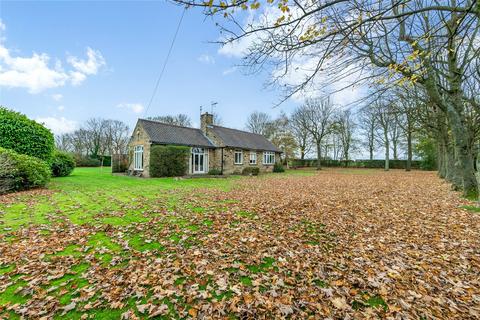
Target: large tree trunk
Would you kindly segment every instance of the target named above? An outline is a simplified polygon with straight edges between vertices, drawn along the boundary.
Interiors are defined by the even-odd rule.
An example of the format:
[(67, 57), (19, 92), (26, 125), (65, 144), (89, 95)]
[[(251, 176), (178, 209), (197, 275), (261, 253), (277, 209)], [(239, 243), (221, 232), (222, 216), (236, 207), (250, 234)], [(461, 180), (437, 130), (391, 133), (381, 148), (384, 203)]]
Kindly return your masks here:
[[(456, 157), (455, 166), (459, 174), (462, 178), (463, 186), (463, 194), (465, 197), (477, 199), (479, 196), (478, 183), (474, 167), (472, 153), (469, 147), (468, 138), (466, 132), (467, 132), (467, 128), (461, 116), (458, 112), (461, 106), (454, 107), (451, 103), (448, 106), (448, 113), (455, 145), (455, 149)], [(458, 101), (454, 100), (454, 103), (459, 104), (463, 103), (461, 99)]]
[[(477, 199), (479, 196), (478, 183), (474, 167), (472, 152), (469, 142), (468, 135), (468, 128), (465, 117), (465, 108), (463, 99), (462, 84), (462, 69), (458, 66), (457, 55), (457, 38), (451, 33), (448, 42), (448, 64), (450, 88), (447, 102), (447, 114), (452, 131), (452, 135), (454, 140), (456, 160), (455, 165), (463, 181), (463, 195), (468, 198), (472, 198)], [(452, 18), (448, 21), (451, 27), (455, 26), (459, 18), (458, 14), (452, 14)]]
[(411, 171), (412, 155), (412, 134), (411, 130), (408, 130), (407, 135), (407, 156), (406, 171)]
[(385, 142), (385, 171), (389, 171), (389, 165), (390, 151), (388, 138)]
[(372, 160), (373, 160), (373, 148), (371, 145), (369, 148), (369, 159)]
[(384, 137), (385, 157), (385, 171), (389, 171), (390, 149), (390, 143), (388, 135), (388, 130), (386, 126), (385, 125), (383, 129)]
[(317, 142), (317, 170), (321, 170), (322, 169), (321, 162), (321, 146), (320, 142)]
[(392, 141), (393, 149), (393, 158), (394, 160), (398, 160), (398, 151), (397, 144), (397, 140), (396, 138)]
[(437, 162), (438, 174), (440, 178), (445, 179), (447, 175), (446, 157), (447, 153), (446, 144), (442, 137), (438, 137), (437, 140)]
[(446, 174), (445, 178), (448, 182), (452, 183), (452, 188), (455, 190), (463, 190), (463, 180), (459, 169), (456, 165), (456, 160), (455, 149), (452, 145), (452, 143), (447, 144), (445, 160), (446, 162)]

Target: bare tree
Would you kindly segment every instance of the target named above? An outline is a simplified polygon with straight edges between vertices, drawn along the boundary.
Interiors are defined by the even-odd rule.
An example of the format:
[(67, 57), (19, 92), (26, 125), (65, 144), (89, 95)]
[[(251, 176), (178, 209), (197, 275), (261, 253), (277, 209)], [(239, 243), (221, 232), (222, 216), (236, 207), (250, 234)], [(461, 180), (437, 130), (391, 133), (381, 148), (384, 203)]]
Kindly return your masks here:
[(332, 130), (333, 114), (334, 109), (329, 99), (308, 99), (303, 106), (299, 108), (298, 112), (304, 114), (307, 126), (306, 127), (316, 145), (317, 151), (317, 170), (321, 170), (322, 148), (322, 143), (324, 140)]
[(310, 151), (311, 147), (311, 139), (308, 127), (308, 121), (307, 114), (304, 108), (297, 108), (292, 114), (289, 124), (293, 135), (296, 141), (296, 143), (299, 149), (300, 155), (300, 159), (305, 159), (305, 155)]
[(369, 155), (369, 159), (373, 161), (373, 157), (376, 146), (376, 133), (378, 128), (378, 124), (376, 120), (374, 109), (369, 106), (361, 109), (360, 115), (360, 127), (362, 131), (365, 138), (364, 143), (368, 149)]
[(350, 159), (350, 154), (353, 148), (356, 141), (354, 135), (356, 128), (356, 124), (354, 121), (352, 114), (350, 110), (344, 110), (336, 113), (335, 118), (335, 130), (339, 137), (341, 145), (342, 151), (342, 157), (345, 162), (345, 166), (347, 166)]
[(268, 130), (269, 125), (272, 123), (272, 118), (267, 114), (263, 112), (259, 112), (255, 111), (248, 116), (246, 124), (246, 129), (251, 132), (259, 134), (266, 135)]
[(398, 98), (394, 106), (397, 119), (399, 119), (398, 124), (401, 128), (404, 134), (407, 144), (407, 156), (406, 171), (411, 171), (411, 166), (413, 154), (413, 135), (418, 129), (419, 124), (417, 118), (419, 117), (418, 112), (419, 108), (423, 108), (421, 100), (416, 98), (415, 91), (407, 88), (403, 88), (403, 90), (397, 90), (395, 96)]
[(70, 139), (69, 134), (62, 134), (60, 135), (56, 135), (55, 138), (55, 143), (56, 149), (66, 152), (72, 151), (71, 148), (71, 143)]
[(129, 128), (126, 124), (121, 121), (117, 120), (108, 120), (106, 129), (109, 142), (110, 149), (109, 151), (110, 155), (118, 155), (127, 153), (127, 148), (129, 140)]
[(168, 124), (176, 125), (179, 126), (190, 127), (192, 126), (190, 117), (188, 115), (184, 114), (178, 114), (176, 115), (156, 116), (147, 118), (150, 120), (153, 120)]
[(294, 152), (297, 147), (294, 135), (290, 130), (289, 124), (290, 120), (285, 113), (282, 112), (276, 119), (268, 123), (263, 134), (266, 137), (275, 145), (282, 150), (282, 161), (288, 165), (288, 160), (294, 157)]
[(377, 100), (374, 105), (374, 113), (376, 121), (378, 124), (378, 131), (377, 136), (378, 140), (382, 141), (385, 152), (385, 171), (387, 171), (391, 168), (389, 166), (390, 156), (390, 140), (391, 138), (390, 133), (392, 125), (395, 120), (394, 115), (390, 109), (390, 107), (385, 100)]
[[(399, 156), (399, 151), (403, 136), (402, 124), (400, 122), (404, 120), (404, 119), (401, 115), (394, 111), (392, 111), (392, 120), (390, 124), (390, 128), (389, 132), (392, 150), (393, 154), (393, 158), (394, 160), (398, 160)], [(395, 111), (396, 105), (396, 103), (392, 103), (392, 107)]]

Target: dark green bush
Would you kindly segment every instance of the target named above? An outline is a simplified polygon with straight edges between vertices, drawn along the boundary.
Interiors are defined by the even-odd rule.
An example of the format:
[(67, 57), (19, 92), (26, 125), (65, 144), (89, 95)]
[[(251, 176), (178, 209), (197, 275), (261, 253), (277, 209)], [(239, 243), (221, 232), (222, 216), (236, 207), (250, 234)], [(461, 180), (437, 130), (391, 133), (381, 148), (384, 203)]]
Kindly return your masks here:
[(50, 168), (46, 162), (34, 157), (17, 153), (13, 150), (5, 149), (0, 147), (0, 179), (1, 183), (0, 192), (16, 191), (45, 186), (50, 178)]
[(24, 154), (32, 156), (48, 162), (51, 160), (54, 149), (54, 137), (50, 130), (46, 128), (42, 125), (34, 121), (29, 119), (23, 114), (9, 110), (3, 107), (0, 107), (0, 147), (11, 149), (20, 154)]
[(75, 162), (77, 167), (97, 167), (101, 166), (101, 162), (100, 160), (84, 156), (75, 155)]
[(280, 163), (275, 163), (273, 168), (273, 172), (280, 173), (285, 171), (285, 170), (282, 164)]
[(421, 159), (420, 165), (421, 169), (426, 170), (435, 170), (437, 167), (437, 151), (436, 144), (434, 140), (430, 138), (421, 138), (418, 142), (413, 151), (415, 155)]
[(208, 174), (211, 175), (222, 175), (222, 171), (220, 169), (216, 168), (213, 168), (209, 170)]
[(128, 155), (120, 154), (121, 155), (116, 155), (112, 156), (112, 173), (124, 173), (128, 170), (129, 164)]
[(57, 177), (62, 177), (70, 175), (75, 167), (75, 162), (74, 158), (71, 154), (64, 152), (56, 150), (54, 153), (51, 163), (52, 176)]
[(190, 148), (182, 146), (174, 146), (152, 145), (150, 151), (150, 176), (153, 177), (180, 176), (185, 175), (187, 171), (190, 152)]
[(103, 165), (104, 166), (111, 166), (112, 162), (112, 158), (111, 156), (103, 155), (105, 156), (99, 155), (92, 155), (88, 158), (99, 160), (99, 166)]
[(245, 167), (242, 171), (242, 175), (249, 175), (256, 176), (258, 175), (260, 171), (259, 167)]

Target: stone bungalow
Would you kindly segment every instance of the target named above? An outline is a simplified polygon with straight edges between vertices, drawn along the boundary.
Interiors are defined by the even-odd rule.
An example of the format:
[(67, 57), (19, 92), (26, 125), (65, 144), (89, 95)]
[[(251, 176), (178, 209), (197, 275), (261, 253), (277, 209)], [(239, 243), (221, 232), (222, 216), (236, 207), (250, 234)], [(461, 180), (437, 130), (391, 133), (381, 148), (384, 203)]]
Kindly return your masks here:
[(139, 119), (135, 127), (129, 145), (131, 157), (129, 168), (129, 172), (149, 178), (150, 146), (155, 145), (176, 145), (187, 146), (191, 148), (191, 153), (189, 161), (187, 175), (206, 174), (213, 168), (220, 170), (224, 174), (241, 173), (245, 167), (259, 167), (261, 172), (272, 172), (274, 163), (280, 161), (280, 150), (262, 135), (219, 126), (213, 124), (213, 115), (205, 112), (201, 117), (201, 129), (171, 125), (151, 120)]

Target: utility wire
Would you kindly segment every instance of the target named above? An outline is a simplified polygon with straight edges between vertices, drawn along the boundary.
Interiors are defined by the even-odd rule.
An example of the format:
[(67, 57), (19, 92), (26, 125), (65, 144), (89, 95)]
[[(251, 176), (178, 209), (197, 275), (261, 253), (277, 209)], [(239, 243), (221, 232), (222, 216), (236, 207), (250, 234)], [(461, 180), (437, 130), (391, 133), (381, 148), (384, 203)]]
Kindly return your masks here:
[(157, 80), (152, 94), (146, 109), (144, 116), (146, 116), (158, 89), (159, 85), (165, 71), (171, 53), (175, 42), (182, 22), (187, 8), (185, 7), (180, 18), (173, 38), (166, 57), (162, 67), (161, 71)]

